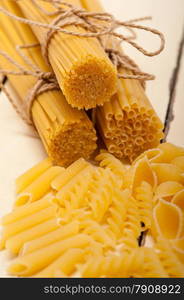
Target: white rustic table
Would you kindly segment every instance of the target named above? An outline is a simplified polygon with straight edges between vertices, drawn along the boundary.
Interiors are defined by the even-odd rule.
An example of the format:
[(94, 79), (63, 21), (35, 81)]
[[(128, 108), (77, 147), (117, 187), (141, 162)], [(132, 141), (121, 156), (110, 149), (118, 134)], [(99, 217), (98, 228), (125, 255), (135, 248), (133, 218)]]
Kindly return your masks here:
[[(152, 73), (156, 75), (156, 81), (147, 83), (147, 93), (153, 105), (164, 123), (169, 116), (169, 120), (174, 115), (174, 119), (170, 125), (167, 140), (178, 145), (184, 146), (184, 53), (183, 49), (184, 37), (184, 0), (102, 0), (104, 7), (121, 20), (128, 20), (134, 18), (145, 16), (152, 16), (154, 20), (145, 23), (159, 29), (165, 34), (166, 40), (166, 49), (160, 56), (152, 58), (148, 58), (129, 47), (125, 45), (126, 52), (136, 60), (143, 70)], [(32, 132), (19, 118), (14, 111), (4, 95), (0, 92), (0, 217), (4, 214), (11, 210), (11, 207), (14, 200), (14, 181), (16, 177), (46, 156), (40, 141), (34, 137)], [(140, 43), (150, 50), (155, 49), (158, 45), (157, 38), (141, 32), (138, 34)], [(7, 277), (5, 270), (9, 258), (7, 253), (1, 251), (0, 256), (0, 277)]]

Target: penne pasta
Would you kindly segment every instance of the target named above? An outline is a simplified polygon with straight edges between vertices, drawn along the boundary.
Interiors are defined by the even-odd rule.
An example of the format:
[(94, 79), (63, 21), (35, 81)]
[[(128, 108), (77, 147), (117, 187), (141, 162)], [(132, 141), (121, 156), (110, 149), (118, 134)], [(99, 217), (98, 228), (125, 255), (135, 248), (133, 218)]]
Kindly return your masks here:
[(28, 186), (40, 176), (48, 169), (52, 166), (52, 163), (50, 158), (46, 158), (46, 159), (42, 161), (35, 166), (33, 167), (23, 174), (16, 179), (16, 192), (17, 194), (20, 193), (28, 187), (26, 186)]
[(35, 239), (24, 244), (24, 245), (21, 251), (21, 256), (23, 256), (29, 253), (31, 253), (35, 251), (45, 247), (58, 241), (60, 241), (70, 237), (71, 236), (77, 235), (79, 232), (79, 223), (76, 221), (75, 221), (65, 225), (60, 224), (59, 228), (42, 236)]
[(64, 169), (60, 167), (56, 166), (54, 166), (50, 168), (34, 181), (19, 195), (17, 197), (15, 204), (17, 206), (24, 205), (27, 203), (33, 202), (43, 197), (43, 196), (51, 191), (51, 183), (54, 178), (60, 174), (64, 172)]
[(9, 224), (4, 227), (3, 233), (3, 237), (6, 239), (8, 239), (13, 236), (21, 232), (34, 226), (42, 223), (56, 216), (58, 208), (57, 205), (53, 205), (46, 208), (31, 215), (26, 216), (26, 217), (19, 220), (13, 223)]
[(6, 240), (6, 249), (10, 250), (13, 254), (18, 254), (20, 250), (23, 246), (26, 243), (46, 235), (47, 234), (59, 228), (60, 226), (60, 220), (57, 218), (51, 218), (53, 219), (49, 219), (49, 220), (37, 225), (23, 231), (13, 236)]
[(8, 269), (8, 270), (12, 275), (24, 276), (29, 276), (39, 272), (40, 271), (51, 263), (56, 259), (63, 253), (68, 250), (72, 248), (85, 248), (90, 243), (91, 239), (86, 235), (82, 234), (78, 234), (78, 235), (68, 238), (68, 239), (57, 242), (46, 247), (38, 250), (34, 252), (21, 257), (15, 259), (10, 265)]
[(52, 194), (48, 194), (41, 199), (33, 203), (27, 204), (16, 208), (10, 213), (6, 215), (2, 218), (2, 225), (8, 225), (18, 221), (27, 217), (44, 209), (50, 206), (55, 205), (56, 201), (54, 196)]
[(69, 249), (68, 251), (56, 260), (46, 268), (44, 269), (40, 272), (33, 276), (34, 277), (45, 278), (43, 277), (50, 278), (55, 277), (56, 272), (60, 274), (59, 277), (64, 274), (64, 278), (65, 277), (69, 275), (75, 271), (76, 265), (76, 264), (81, 263), (84, 259), (84, 251), (80, 249)]

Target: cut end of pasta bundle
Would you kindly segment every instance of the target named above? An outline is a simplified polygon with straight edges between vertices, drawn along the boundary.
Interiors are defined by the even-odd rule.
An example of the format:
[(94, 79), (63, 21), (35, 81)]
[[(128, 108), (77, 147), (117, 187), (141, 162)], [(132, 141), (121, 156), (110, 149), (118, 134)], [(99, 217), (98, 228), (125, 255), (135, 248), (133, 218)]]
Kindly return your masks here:
[(72, 107), (76, 107), (80, 109), (89, 109), (94, 108), (102, 105), (106, 102), (110, 100), (111, 96), (116, 92), (116, 88), (117, 78), (116, 74), (115, 69), (111, 63), (107, 62), (107, 59), (98, 59), (94, 57), (90, 56), (85, 59), (74, 65), (70, 72), (63, 81), (63, 92), (65, 95), (68, 102)]
[(42, 101), (42, 100), (39, 96), (37, 101), (33, 104), (32, 112), (34, 123), (44, 144), (49, 156), (55, 164), (63, 166), (67, 166), (76, 160), (82, 157), (88, 160), (95, 150), (97, 146), (96, 141), (97, 140), (96, 133), (92, 123), (84, 112), (70, 107), (70, 106), (66, 101), (63, 95), (58, 91), (49, 92), (49, 98)]
[[(94, 108), (99, 105), (103, 105), (106, 101), (110, 101), (111, 96), (117, 91), (117, 71), (115, 67), (107, 56), (105, 52), (97, 38), (85, 36), (88, 32), (83, 27), (75, 25), (66, 25), (65, 30), (75, 33), (73, 35), (65, 34), (61, 32), (56, 32), (50, 40), (47, 51), (46, 57), (51, 65), (60, 86), (69, 104), (78, 109), (89, 109)], [(33, 1), (27, 1), (23, 0), (17, 2), (26, 18), (46, 24), (52, 24), (55, 18), (56, 14), (50, 15), (44, 14), (42, 10), (39, 10)], [(32, 26), (32, 28), (39, 41), (42, 45), (45, 43), (44, 36), (47, 35), (44, 28), (40, 27)], [(41, 3), (41, 7), (47, 11), (54, 12), (55, 8), (51, 1), (50, 3), (43, 1)], [(83, 8), (79, 0), (74, 0), (65, 2), (72, 4), (80, 9)]]
[(157, 147), (164, 136), (163, 131), (163, 125), (150, 103), (140, 83), (134, 80), (125, 80), (119, 80), (118, 93), (112, 98), (110, 103), (106, 103), (102, 108), (97, 108), (97, 125), (109, 152), (121, 159), (127, 159), (131, 162), (143, 152), (148, 149)]
[(96, 136), (95, 131), (91, 123), (86, 119), (81, 119), (79, 122), (71, 123), (58, 128), (54, 134), (50, 136), (50, 140), (48, 146), (48, 152), (50, 157), (52, 157), (53, 161), (60, 165), (64, 166), (68, 166), (73, 162), (81, 157), (88, 159), (90, 158), (91, 154), (95, 151), (96, 147)]

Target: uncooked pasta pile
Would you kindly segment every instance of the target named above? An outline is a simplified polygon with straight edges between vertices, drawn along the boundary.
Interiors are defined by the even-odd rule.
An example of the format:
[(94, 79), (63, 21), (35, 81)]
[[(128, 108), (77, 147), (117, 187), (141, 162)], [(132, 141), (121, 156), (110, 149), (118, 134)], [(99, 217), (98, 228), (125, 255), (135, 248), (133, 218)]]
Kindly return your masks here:
[[(144, 151), (151, 148), (157, 147), (164, 136), (163, 133), (163, 125), (152, 106), (143, 88), (140, 81), (132, 79), (119, 79), (118, 82), (117, 92), (113, 96), (110, 101), (104, 104), (103, 106), (96, 109), (97, 127), (104, 142), (109, 152), (119, 158), (128, 158), (131, 162)], [(98, 11), (96, 12), (104, 12), (99, 0), (81, 0), (83, 7), (90, 12)], [(110, 36), (109, 38), (105, 37), (104, 42), (108, 47), (120, 51), (123, 55), (123, 52), (116, 40), (113, 40)], [(118, 70), (121, 74), (132, 75), (132, 73), (126, 69), (118, 68)]]
[[(67, 168), (53, 166), (49, 158), (44, 160), (21, 176), (16, 181), (17, 195), (13, 211), (2, 218), (3, 230), (1, 240), (1, 249), (5, 248), (16, 257), (12, 259), (8, 268), (8, 274), (23, 277), (184, 277), (184, 204), (183, 200), (184, 188), (184, 149), (165, 143), (156, 148), (145, 152), (129, 167), (104, 150), (96, 158), (96, 164), (90, 163), (83, 159), (79, 159)], [(147, 232), (146, 244), (140, 243), (141, 232)]]
[[(89, 158), (96, 148), (96, 133), (92, 123), (85, 112), (72, 108), (67, 102), (62, 92), (57, 88), (46, 90), (36, 96), (30, 109), (25, 106), (28, 100), (28, 95), (38, 79), (33, 76), (13, 76), (9, 75), (8, 79), (14, 92), (13, 99), (16, 94), (15, 101), (20, 110), (25, 113), (26, 118), (28, 118), (27, 113), (35, 126), (46, 150), (48, 154), (55, 163), (67, 166), (80, 157)], [(19, 69), (4, 57), (0, 56), (0, 67), (3, 69), (19, 71), (21, 67), (29, 72), (35, 73), (39, 76), (43, 71), (47, 76), (52, 70), (44, 61), (42, 56), (40, 47), (35, 47), (21, 48), (17, 52), (16, 46), (20, 47), (37, 44), (38, 42), (28, 25), (19, 23), (7, 16), (0, 15), (0, 38), (2, 42), (0, 48), (5, 52), (20, 65)], [(1, 0), (1, 6), (16, 15), (23, 16), (19, 8), (15, 2), (11, 0)]]
[[(87, 109), (102, 105), (116, 92), (117, 80), (117, 71), (105, 53), (98, 40), (94, 38), (90, 38), (78, 37), (56, 32), (49, 41), (48, 48), (48, 59), (56, 75), (59, 84), (69, 104), (80, 109), (85, 108)], [(34, 2), (32, 1), (22, 0), (17, 2), (22, 10), (26, 18), (48, 24), (54, 24), (58, 25), (61, 23), (55, 22), (58, 14), (54, 14), (56, 7), (51, 3), (42, 0)], [(32, 26), (33, 31), (42, 45), (45, 43), (45, 39), (48, 33), (46, 28)], [(76, 24), (63, 27), (67, 30), (82, 34), (86, 32), (85, 28)], [(68, 0), (63, 3), (75, 5), (74, 6), (78, 8), (82, 7), (80, 0)], [(81, 21), (78, 17), (77, 21)], [(72, 22), (69, 18), (69, 23)]]

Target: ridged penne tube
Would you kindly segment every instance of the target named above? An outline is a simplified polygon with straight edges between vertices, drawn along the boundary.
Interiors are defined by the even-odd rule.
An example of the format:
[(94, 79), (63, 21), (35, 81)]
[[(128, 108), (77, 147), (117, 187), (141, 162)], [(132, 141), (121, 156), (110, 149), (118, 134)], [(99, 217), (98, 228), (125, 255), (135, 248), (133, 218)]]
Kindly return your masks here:
[(20, 250), (26, 242), (29, 242), (38, 238), (40, 238), (45, 235), (55, 230), (60, 227), (60, 222), (58, 218), (54, 218), (52, 219), (51, 219), (42, 223), (32, 227), (17, 234), (13, 236), (6, 241), (6, 249), (10, 250), (13, 254), (18, 254)]
[(3, 233), (3, 237), (6, 239), (8, 239), (13, 236), (32, 227), (42, 223), (52, 218), (57, 216), (57, 212), (58, 208), (57, 205), (53, 205), (51, 206), (46, 208), (33, 214), (19, 220), (13, 223), (9, 224), (4, 227)]
[(153, 211), (153, 222), (151, 230), (154, 237), (161, 236), (164, 238), (169, 239), (175, 239), (179, 238), (183, 229), (183, 215), (181, 209), (179, 208), (174, 204), (166, 201), (162, 199), (160, 199), (158, 203), (155, 207)]
[(90, 165), (89, 164), (89, 163), (82, 158), (76, 161), (72, 164), (61, 174), (53, 180), (51, 184), (52, 188), (58, 191), (64, 186), (74, 177), (79, 173), (85, 168)]
[(65, 239), (71, 236), (77, 235), (79, 231), (79, 222), (75, 221), (63, 226), (62, 223), (61, 223), (59, 228), (55, 230), (33, 240), (28, 242), (25, 244), (24, 245), (21, 251), (21, 256), (23, 256), (29, 253), (31, 253), (45, 247), (49, 245)]
[[(96, 38), (92, 38), (76, 37), (58, 32), (51, 38), (48, 49), (48, 57), (61, 88), (69, 104), (70, 104), (74, 107), (87, 109), (96, 107), (97, 105), (101, 105), (110, 100), (111, 96), (116, 92), (117, 82), (117, 73), (115, 68), (105, 53), (99, 42)], [(56, 16), (45, 14), (32, 2), (26, 0), (18, 1), (18, 4), (27, 18), (36, 21), (48, 24), (52, 23)], [(43, 40), (48, 31), (42, 27), (37, 27), (33, 26), (32, 28), (40, 43), (43, 44)], [(55, 7), (50, 3), (43, 1), (39, 1), (42, 8), (49, 12), (55, 11)], [(69, 25), (64, 29), (80, 33), (85, 33), (86, 31), (79, 26)], [(81, 5), (79, 0), (67, 0), (66, 3), (72, 4), (80, 9)]]
[[(32, 106), (31, 113), (31, 117), (46, 150), (51, 160), (58, 165), (67, 166), (81, 157), (88, 159), (97, 147), (96, 142), (96, 132), (92, 123), (85, 112), (74, 109), (68, 104), (64, 96), (60, 90), (52, 90), (43, 93), (36, 97)], [(36, 72), (35, 67), (42, 72), (52, 72), (51, 68), (46, 64), (43, 58), (39, 47), (19, 50), (30, 60), (33, 68), (29, 65), (17, 51), (15, 46), (24, 46), (38, 44), (38, 41), (31, 30), (28, 25), (20, 23), (1, 13), (0, 22), (0, 30), (1, 50), (5, 51), (9, 56), (27, 70)], [(37, 78), (32, 76), (13, 76), (9, 75), (8, 77), (14, 99), (20, 109), (25, 104), (25, 100), (31, 90), (35, 85)], [(22, 13), (16, 2), (11, 0), (2, 0), (0, 5), (13, 14), (23, 17)], [(17, 68), (1, 56), (0, 61), (0, 65), (2, 69), (11, 70), (17, 70)], [(31, 1), (26, 1), (27, 3), (31, 5)], [(57, 54), (57, 46), (55, 49)]]
[(22, 192), (22, 191), (26, 189), (26, 187), (30, 185), (31, 183), (48, 169), (52, 166), (52, 163), (50, 158), (46, 158), (46, 159), (42, 161), (36, 165), (20, 176), (16, 179), (16, 192), (17, 194)]
[[(132, 79), (118, 79), (118, 89), (116, 94), (111, 99), (110, 103), (105, 103), (102, 108), (97, 108), (96, 114), (97, 116), (97, 127), (109, 152), (110, 152), (119, 158), (128, 158), (131, 162), (139, 155), (146, 150), (158, 146), (163, 136), (163, 125), (156, 113), (144, 91), (140, 81)], [(80, 0), (84, 8), (91, 12), (105, 12), (99, 0)], [(127, 135), (128, 139), (122, 145), (115, 139), (111, 139), (109, 132), (107, 137), (106, 130), (109, 126), (111, 132), (113, 132), (113, 136), (116, 137), (115, 130), (116, 128), (121, 129), (122, 133)], [(103, 40), (104, 44), (108, 47), (122, 52), (118, 42), (112, 38), (108, 38), (104, 37)], [(119, 73), (127, 75), (132, 75), (132, 73), (126, 69), (118, 68)], [(131, 150), (129, 147), (131, 144)], [(110, 125), (113, 124), (113, 127)]]
[(47, 170), (28, 186), (27, 187), (25, 190), (23, 190), (21, 194), (17, 196), (17, 198), (15, 204), (17, 206), (25, 205), (26, 204), (38, 200), (51, 191), (51, 183), (53, 179), (64, 172), (64, 169), (60, 167), (56, 166), (52, 166)]
[(91, 240), (89, 236), (83, 234), (79, 234), (77, 235), (69, 238), (63, 241), (60, 241), (38, 250), (34, 252), (21, 257), (15, 259), (10, 265), (8, 269), (8, 272), (13, 275), (24, 276), (30, 276), (36, 273), (37, 273), (50, 264), (56, 259), (63, 253), (68, 250), (72, 248), (84, 248), (89, 244)]
[(55, 205), (56, 201), (54, 196), (51, 194), (49, 194), (47, 195), (41, 199), (33, 203), (28, 204), (20, 207), (15, 208), (13, 211), (6, 215), (2, 218), (2, 225), (5, 226), (11, 224), (27, 217), (44, 209), (52, 205)]
[(84, 251), (80, 249), (70, 249), (46, 268), (44, 269), (40, 272), (33, 276), (33, 277), (42, 278), (46, 277), (46, 278), (50, 277), (48, 278), (56, 277), (54, 276), (56, 272), (57, 271), (64, 273), (66, 275), (64, 276), (69, 275), (75, 271), (76, 265), (76, 264), (81, 263), (84, 259)]

